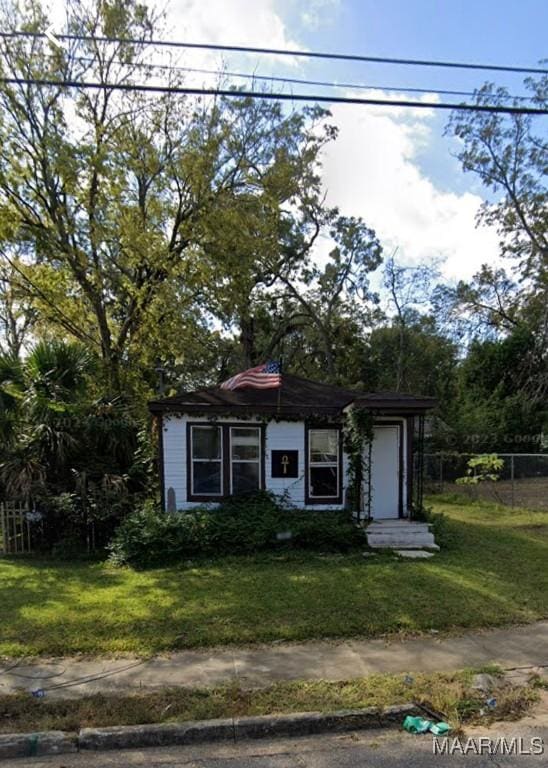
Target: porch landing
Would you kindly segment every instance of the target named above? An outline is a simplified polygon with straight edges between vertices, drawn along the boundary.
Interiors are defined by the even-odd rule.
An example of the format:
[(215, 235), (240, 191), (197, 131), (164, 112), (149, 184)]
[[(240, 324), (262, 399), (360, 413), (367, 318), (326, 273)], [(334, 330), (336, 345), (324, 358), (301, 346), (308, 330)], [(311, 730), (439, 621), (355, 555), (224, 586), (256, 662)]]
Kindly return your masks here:
[(407, 550), (439, 550), (439, 546), (435, 542), (434, 536), (430, 530), (429, 524), (425, 522), (411, 521), (403, 519), (387, 519), (385, 520), (374, 520), (366, 527), (366, 532), (368, 544), (371, 548), (382, 549)]

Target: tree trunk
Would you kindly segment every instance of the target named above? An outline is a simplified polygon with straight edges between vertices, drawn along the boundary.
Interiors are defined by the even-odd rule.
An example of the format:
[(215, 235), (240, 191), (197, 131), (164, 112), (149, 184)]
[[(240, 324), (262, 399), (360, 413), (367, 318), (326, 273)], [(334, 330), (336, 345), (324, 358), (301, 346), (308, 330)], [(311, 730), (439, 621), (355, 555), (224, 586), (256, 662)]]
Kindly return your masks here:
[(253, 316), (247, 316), (240, 319), (240, 343), (242, 348), (245, 366), (246, 369), (252, 367), (257, 364), (256, 338), (255, 335), (255, 322)]

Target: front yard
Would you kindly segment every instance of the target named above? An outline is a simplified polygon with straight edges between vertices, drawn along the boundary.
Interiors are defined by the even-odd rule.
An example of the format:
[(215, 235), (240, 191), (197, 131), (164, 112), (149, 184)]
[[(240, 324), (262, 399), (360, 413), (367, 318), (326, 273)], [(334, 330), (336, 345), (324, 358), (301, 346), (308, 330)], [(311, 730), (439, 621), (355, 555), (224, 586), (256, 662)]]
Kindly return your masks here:
[(548, 513), (438, 500), (432, 506), (447, 516), (448, 543), (436, 557), (426, 561), (404, 561), (387, 554), (364, 558), (361, 553), (348, 556), (290, 552), (286, 554), (234, 558), (141, 572), (115, 568), (103, 563), (63, 563), (32, 559), (0, 559), (0, 655), (149, 654), (190, 647), (327, 637), (372, 636), (383, 634), (484, 627), (532, 621), (548, 616)]

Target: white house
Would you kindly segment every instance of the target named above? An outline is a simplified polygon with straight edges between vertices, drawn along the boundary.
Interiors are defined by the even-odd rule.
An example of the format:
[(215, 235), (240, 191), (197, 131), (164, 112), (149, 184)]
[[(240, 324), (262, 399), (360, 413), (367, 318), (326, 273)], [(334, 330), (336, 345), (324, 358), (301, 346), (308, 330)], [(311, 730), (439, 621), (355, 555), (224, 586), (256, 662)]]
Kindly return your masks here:
[(262, 489), (285, 495), (297, 507), (313, 510), (344, 508), (348, 503), (349, 480), (349, 460), (343, 444), (343, 426), (350, 408), (364, 409), (372, 413), (374, 437), (367, 456), (368, 476), (364, 477), (355, 514), (358, 519), (383, 519), (409, 516), (414, 504), (420, 503), (421, 490), (420, 477), (421, 432), (425, 412), (436, 404), (432, 398), (392, 393), (364, 393), (283, 374), (281, 388), (260, 390), (248, 388), (231, 390), (214, 387), (153, 401), (148, 405), (159, 426), (159, 459), (163, 504), (167, 511), (186, 510), (203, 503), (218, 502), (226, 496)]

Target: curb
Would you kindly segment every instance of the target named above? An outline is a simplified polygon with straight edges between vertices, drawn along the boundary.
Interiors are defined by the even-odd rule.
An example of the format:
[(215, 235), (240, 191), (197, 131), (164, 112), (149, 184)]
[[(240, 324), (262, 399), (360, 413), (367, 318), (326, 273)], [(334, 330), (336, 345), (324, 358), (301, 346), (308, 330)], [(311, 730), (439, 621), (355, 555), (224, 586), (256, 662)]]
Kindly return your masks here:
[(59, 731), (47, 731), (28, 734), (0, 734), (0, 760), (12, 758), (74, 753), (78, 751), (78, 734)]
[(404, 718), (408, 715), (421, 715), (422, 711), (414, 704), (383, 708), (369, 708), (357, 710), (344, 710), (328, 713), (316, 712), (207, 720), (181, 723), (154, 724), (97, 728), (84, 728), (77, 734), (54, 731), (31, 734), (16, 734), (0, 735), (0, 759), (92, 751), (187, 745), (206, 742), (233, 741), (278, 737), (291, 737), (311, 735), (327, 732), (341, 732), (353, 730), (401, 727)]

